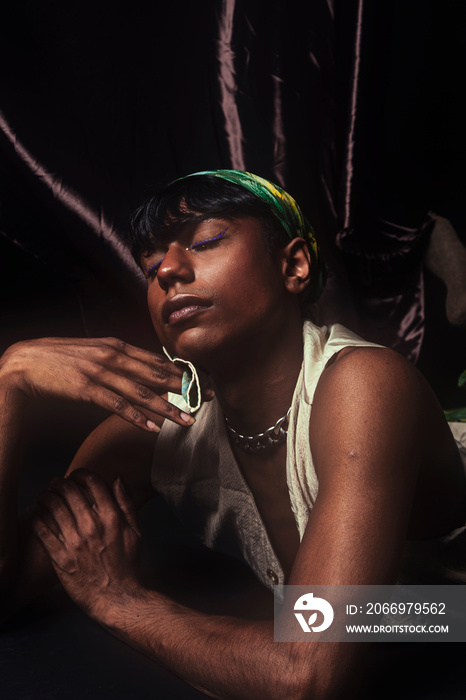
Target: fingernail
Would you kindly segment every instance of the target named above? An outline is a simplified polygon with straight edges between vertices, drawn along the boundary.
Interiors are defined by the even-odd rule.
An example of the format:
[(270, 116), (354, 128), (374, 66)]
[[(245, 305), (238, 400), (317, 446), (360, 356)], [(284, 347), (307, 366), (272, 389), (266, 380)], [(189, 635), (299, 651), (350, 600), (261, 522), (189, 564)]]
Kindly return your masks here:
[(180, 416), (181, 418), (187, 425), (191, 425), (195, 423), (195, 419), (193, 416), (189, 415), (184, 412), (180, 412)]
[(146, 426), (147, 428), (156, 432), (160, 432), (160, 428), (154, 422), (150, 420), (147, 420), (146, 422)]

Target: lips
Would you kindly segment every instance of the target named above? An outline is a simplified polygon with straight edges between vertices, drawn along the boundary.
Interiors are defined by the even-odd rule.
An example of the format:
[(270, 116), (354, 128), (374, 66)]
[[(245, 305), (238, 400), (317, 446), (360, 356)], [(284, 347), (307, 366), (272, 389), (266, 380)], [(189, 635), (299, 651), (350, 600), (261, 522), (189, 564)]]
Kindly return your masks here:
[(178, 294), (173, 297), (165, 301), (162, 307), (162, 319), (165, 324), (171, 325), (175, 323), (181, 322), (203, 311), (212, 305), (210, 301), (201, 297), (194, 295), (182, 294)]

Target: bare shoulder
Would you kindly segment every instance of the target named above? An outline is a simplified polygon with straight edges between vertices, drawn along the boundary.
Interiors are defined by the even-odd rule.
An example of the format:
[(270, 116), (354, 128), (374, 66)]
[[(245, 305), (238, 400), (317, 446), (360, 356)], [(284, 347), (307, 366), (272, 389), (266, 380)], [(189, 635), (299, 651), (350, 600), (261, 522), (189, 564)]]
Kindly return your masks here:
[(406, 359), (394, 351), (387, 348), (368, 347), (344, 348), (329, 364), (320, 377), (315, 396), (314, 409), (317, 414), (322, 408), (326, 411), (335, 409), (335, 404), (343, 411), (350, 409), (347, 418), (357, 419), (360, 410), (366, 417), (370, 410), (383, 411), (386, 420), (388, 411), (396, 407), (397, 415), (418, 414), (427, 398), (428, 404), (434, 405), (436, 400), (429, 386), (417, 369)]
[(339, 352), (329, 363), (323, 373), (318, 387), (321, 391), (323, 386), (330, 387), (334, 384), (338, 384), (338, 390), (352, 387), (367, 394), (372, 394), (383, 388), (384, 392), (409, 392), (422, 393), (430, 388), (413, 364), (398, 353), (387, 347), (348, 347)]
[(385, 348), (362, 347), (344, 349), (324, 370), (317, 386), (311, 421), (311, 446), (316, 458), (316, 468), (321, 467), (321, 476), (325, 476), (325, 466), (333, 454), (333, 459), (350, 455), (353, 467), (369, 468), (374, 472), (394, 469), (415, 470), (421, 465), (426, 425), (440, 428), (445, 423), (442, 412), (433, 393), (425, 380), (412, 364), (396, 352)]
[(129, 423), (116, 415), (112, 415), (97, 427), (82, 444), (75, 456), (67, 473), (79, 468), (84, 468), (99, 473), (109, 485), (120, 475), (136, 502), (140, 505), (153, 495), (151, 484), (151, 476), (152, 460), (158, 434), (144, 431)]
[(388, 348), (350, 348), (341, 352), (322, 374), (316, 392), (310, 424), (310, 442), (321, 493), (334, 493), (348, 485), (346, 477), (351, 474), (351, 485), (367, 493), (372, 487), (372, 495), (379, 489), (387, 489), (390, 481), (400, 492), (411, 493), (412, 503), (411, 536), (436, 536), (457, 527), (464, 517), (464, 470), (456, 444), (436, 396), (421, 373), (406, 359)]

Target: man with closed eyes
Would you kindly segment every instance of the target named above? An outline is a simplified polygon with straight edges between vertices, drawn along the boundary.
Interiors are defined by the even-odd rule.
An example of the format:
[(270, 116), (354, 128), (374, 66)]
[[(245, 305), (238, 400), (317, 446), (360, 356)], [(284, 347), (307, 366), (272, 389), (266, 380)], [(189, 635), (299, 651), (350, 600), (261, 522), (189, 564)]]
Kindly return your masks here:
[[(174, 182), (135, 213), (132, 248), (147, 278), (147, 298), (153, 324), (167, 358), (112, 339), (84, 340), (46, 339), (13, 345), (1, 359), (2, 444), (0, 560), (4, 600), (19, 605), (58, 579), (75, 602), (108, 630), (167, 666), (197, 688), (217, 698), (348, 698), (348, 683), (359, 664), (360, 645), (273, 643), (273, 623), (197, 612), (144, 585), (139, 574), (140, 534), (135, 511), (158, 491), (208, 546), (244, 559), (264, 586), (272, 590), (275, 584), (392, 584), (410, 565), (403, 555), (407, 539), (429, 541), (446, 535), (465, 523), (466, 498), (461, 454), (433, 394), (418, 372), (398, 354), (363, 340), (338, 324), (320, 328), (313, 323), (313, 309), (325, 282), (325, 270), (315, 236), (293, 198), (263, 178), (239, 171), (221, 170), (194, 174)], [(53, 396), (94, 402), (114, 413), (82, 445), (64, 478), (58, 478), (40, 498), (35, 514), (21, 523), (17, 540), (11, 539), (18, 468), (15, 449), (25, 408), (31, 400)]]

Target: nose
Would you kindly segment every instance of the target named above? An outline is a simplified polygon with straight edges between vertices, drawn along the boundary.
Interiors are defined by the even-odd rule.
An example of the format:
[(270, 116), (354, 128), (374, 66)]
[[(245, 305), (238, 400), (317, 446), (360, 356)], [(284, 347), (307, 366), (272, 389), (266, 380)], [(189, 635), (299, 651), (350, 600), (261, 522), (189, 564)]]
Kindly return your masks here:
[(157, 273), (157, 279), (161, 287), (166, 291), (178, 281), (187, 282), (193, 281), (194, 277), (194, 271), (191, 262), (191, 257), (185, 247), (175, 241), (170, 244), (163, 258)]

